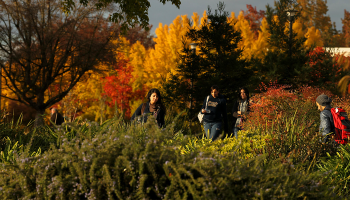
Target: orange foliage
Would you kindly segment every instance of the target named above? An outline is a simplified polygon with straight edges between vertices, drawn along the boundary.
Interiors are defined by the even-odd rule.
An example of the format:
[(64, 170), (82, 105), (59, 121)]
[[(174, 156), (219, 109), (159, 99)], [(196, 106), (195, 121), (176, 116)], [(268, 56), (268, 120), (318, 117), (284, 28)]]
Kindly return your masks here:
[(108, 105), (112, 107), (116, 104), (119, 106), (121, 110), (125, 112), (125, 117), (130, 118), (131, 112), (129, 102), (138, 98), (140, 99), (145, 93), (144, 89), (132, 91), (134, 89), (130, 86), (133, 80), (132, 73), (132, 67), (129, 62), (129, 60), (125, 58), (123, 54), (119, 53), (118, 56), (118, 63), (114, 67), (114, 68), (118, 75), (113, 75), (105, 77), (104, 86), (103, 85), (104, 91), (104, 95), (108, 96), (112, 101), (107, 101)]

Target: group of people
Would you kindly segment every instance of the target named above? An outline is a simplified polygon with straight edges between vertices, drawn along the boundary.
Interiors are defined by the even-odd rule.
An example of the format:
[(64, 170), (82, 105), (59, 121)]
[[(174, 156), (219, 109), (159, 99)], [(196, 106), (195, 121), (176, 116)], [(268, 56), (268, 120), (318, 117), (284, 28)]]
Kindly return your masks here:
[[(226, 105), (226, 98), (220, 94), (220, 90), (218, 86), (214, 85), (211, 88), (210, 96), (209, 94), (205, 99), (201, 111), (204, 115), (203, 120), (204, 130), (211, 140), (216, 140), (221, 133), (222, 129), (222, 123), (224, 123), (224, 129), (225, 133), (228, 133), (228, 129)], [(140, 105), (133, 114), (131, 118), (132, 121), (138, 121), (143, 122), (147, 121), (147, 116), (154, 115), (159, 127), (164, 127), (164, 120), (166, 109), (162, 102), (162, 98), (158, 89), (151, 89), (147, 95), (148, 102)], [(233, 134), (237, 137), (237, 133), (241, 128), (242, 122), (250, 111), (249, 106), (249, 91), (245, 88), (241, 88), (238, 97), (238, 99), (235, 103), (233, 108), (234, 126), (232, 130)]]
[[(201, 109), (201, 113), (204, 114), (203, 121), (204, 130), (207, 136), (214, 141), (218, 138), (222, 131), (222, 127), (224, 128), (224, 132), (228, 133), (227, 103), (225, 97), (220, 94), (220, 90), (217, 85), (213, 85), (210, 91), (210, 95), (206, 96)], [(152, 115), (155, 117), (159, 127), (163, 127), (165, 114), (166, 109), (162, 102), (162, 98), (158, 89), (151, 89), (148, 93), (147, 97), (148, 101), (147, 103), (142, 103), (136, 110), (130, 120), (135, 120), (136, 118), (144, 122), (147, 120), (147, 116)], [(240, 88), (237, 99), (234, 103), (232, 111), (233, 119), (233, 124), (232, 133), (237, 139), (237, 134), (239, 130), (242, 130), (242, 123), (246, 118), (250, 111), (250, 107), (249, 92), (247, 88)], [(319, 131), (324, 137), (323, 142), (328, 142), (330, 133), (334, 133), (335, 129), (331, 111), (330, 112), (332, 99), (326, 95), (322, 94), (317, 97), (316, 102), (319, 111), (321, 111), (320, 116), (320, 124)]]
[[(201, 113), (204, 114), (203, 121), (204, 130), (207, 136), (214, 141), (218, 138), (222, 131), (222, 123), (224, 123), (224, 132), (228, 134), (228, 124), (227, 111), (226, 98), (220, 94), (220, 89), (216, 84), (211, 87), (210, 95), (206, 96), (201, 109)], [(159, 90), (154, 88), (148, 92), (147, 96), (148, 102), (140, 105), (132, 115), (131, 120), (136, 120), (140, 122), (146, 122), (148, 117), (149, 116), (153, 115), (159, 127), (164, 127), (166, 110), (162, 102), (162, 98)], [(335, 132), (335, 128), (331, 111), (331, 105), (332, 99), (325, 94), (321, 94), (316, 99), (316, 104), (320, 112), (320, 122), (319, 131), (324, 137), (323, 142), (327, 142), (329, 140), (330, 134)], [(233, 124), (232, 133), (237, 138), (238, 131), (241, 130), (242, 123), (246, 118), (250, 111), (249, 91), (245, 88), (240, 88), (237, 100), (235, 101), (232, 112), (233, 116)], [(57, 108), (51, 108), (51, 121), (57, 125), (61, 125), (64, 121), (62, 115), (58, 113)]]
[[(206, 135), (208, 135), (210, 139), (215, 140), (218, 138), (222, 131), (222, 121), (224, 124), (224, 132), (228, 134), (228, 122), (227, 117), (226, 98), (222, 95), (220, 93), (219, 87), (214, 84), (211, 88), (211, 93), (205, 99), (201, 111), (204, 115), (203, 120), (203, 124)], [(249, 92), (247, 88), (240, 88), (237, 101), (235, 101), (232, 112), (233, 114), (233, 127), (232, 132), (237, 139), (237, 132), (241, 129), (242, 123), (245, 119), (247, 115), (250, 111), (249, 100)]]

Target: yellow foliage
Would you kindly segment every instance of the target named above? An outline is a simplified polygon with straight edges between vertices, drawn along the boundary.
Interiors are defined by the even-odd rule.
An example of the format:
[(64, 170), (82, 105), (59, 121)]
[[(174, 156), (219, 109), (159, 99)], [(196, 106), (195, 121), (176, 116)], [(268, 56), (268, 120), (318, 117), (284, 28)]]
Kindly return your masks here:
[(202, 139), (194, 138), (190, 139), (187, 144), (179, 147), (179, 151), (183, 154), (187, 154), (197, 150), (203, 152), (211, 152), (215, 151), (222, 155), (228, 155), (234, 153), (241, 159), (245, 159), (252, 158), (256, 156), (254, 149), (264, 149), (267, 139), (271, 138), (271, 135), (267, 134), (262, 135), (254, 133), (248, 130), (244, 131), (238, 131), (238, 138), (233, 137), (229, 137), (222, 139), (218, 139), (213, 142), (209, 139), (208, 139), (203, 135)]
[(305, 36), (307, 39), (304, 44), (306, 48), (307, 47), (310, 47), (314, 45), (315, 46), (323, 46), (323, 43), (321, 38), (321, 34), (319, 30), (314, 27), (310, 27), (305, 35)]
[(208, 18), (208, 17), (206, 13), (206, 11), (204, 11), (203, 16), (201, 19), (201, 26), (205, 24), (206, 22), (207, 24)]
[(264, 58), (265, 53), (267, 52), (269, 48), (268, 39), (270, 36), (271, 35), (269, 31), (268, 30), (268, 24), (265, 17), (264, 19), (263, 17), (261, 24), (262, 24), (260, 27), (261, 31), (258, 31), (259, 34), (257, 39), (254, 41), (252, 51), (253, 49), (254, 53), (253, 55), (257, 58), (261, 58), (260, 59)]
[[(110, 118), (114, 115), (114, 111), (110, 107), (106, 105), (106, 99), (102, 96), (103, 90), (103, 83), (101, 79), (106, 76), (108, 72), (97, 73), (95, 72), (89, 71), (89, 73), (85, 75), (85, 80), (77, 83), (77, 84), (61, 102), (61, 107), (62, 113), (69, 116), (69, 115), (73, 114), (77, 111), (81, 110), (84, 113), (79, 117), (83, 119), (87, 118), (90, 120), (99, 121), (103, 121)], [(99, 68), (104, 68), (107, 66), (100, 65)]]
[(133, 91), (137, 90), (142, 89), (144, 84), (146, 83), (146, 79), (144, 77), (143, 79), (144, 69), (144, 65), (147, 54), (145, 47), (138, 41), (136, 43), (132, 45), (130, 50), (129, 57), (130, 63), (133, 68), (133, 72), (132, 73), (133, 79), (131, 87), (133, 88)]
[[(176, 74), (176, 71), (178, 55), (180, 54), (183, 47), (182, 39), (188, 30), (189, 26), (189, 20), (186, 15), (183, 16), (178, 16), (169, 27), (160, 23), (159, 27), (155, 31), (157, 36), (154, 40), (156, 44), (154, 49), (150, 49), (146, 57), (144, 65), (144, 72), (143, 77), (146, 81), (147, 88), (159, 88), (163, 81), (170, 79), (170, 73)], [(191, 41), (187, 41), (185, 45), (189, 45)], [(194, 18), (198, 18), (195, 15)]]
[(254, 34), (252, 30), (251, 31), (249, 23), (244, 17), (244, 12), (243, 14), (242, 10), (238, 16), (238, 19), (235, 25), (234, 26), (235, 30), (237, 30), (241, 31), (242, 39), (242, 40), (238, 45), (238, 47), (244, 50), (242, 53), (242, 58), (245, 59), (250, 59), (254, 54), (253, 50)]
[(296, 33), (297, 34), (296, 38), (299, 39), (301, 39), (303, 36), (304, 38), (305, 32), (303, 29), (303, 26), (301, 22), (300, 23), (300, 19), (298, 19), (293, 23), (292, 27), (293, 31), (293, 33)]

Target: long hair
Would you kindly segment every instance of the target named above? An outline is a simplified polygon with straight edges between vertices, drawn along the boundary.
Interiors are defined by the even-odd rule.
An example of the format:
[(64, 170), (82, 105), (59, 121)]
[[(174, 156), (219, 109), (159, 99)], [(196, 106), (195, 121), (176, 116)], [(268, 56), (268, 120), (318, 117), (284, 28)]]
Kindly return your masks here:
[(249, 92), (247, 88), (243, 87), (239, 89), (238, 94), (238, 99), (241, 100), (242, 100), (241, 94), (241, 90), (245, 90), (244, 91), (247, 97), (247, 101), (249, 102)]
[(147, 98), (150, 103), (150, 98), (153, 93), (156, 93), (158, 97), (158, 99), (156, 103), (156, 106), (160, 106), (160, 108), (164, 110), (165, 113), (165, 107), (162, 102), (162, 98), (159, 90), (155, 88), (153, 88), (148, 92), (147, 97)]

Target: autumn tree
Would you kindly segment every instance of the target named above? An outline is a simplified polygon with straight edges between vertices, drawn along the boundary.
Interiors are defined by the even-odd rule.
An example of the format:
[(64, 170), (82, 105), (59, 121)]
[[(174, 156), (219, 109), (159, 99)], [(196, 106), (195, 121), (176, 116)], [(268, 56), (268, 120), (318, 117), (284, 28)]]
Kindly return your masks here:
[[(145, 97), (147, 88), (146, 89), (142, 78), (146, 53), (146, 47), (149, 47), (151, 37), (148, 31), (136, 27), (128, 29), (124, 37), (120, 36), (112, 40), (110, 45), (113, 51), (113, 57), (110, 57), (106, 62), (98, 64), (93, 70), (89, 70), (63, 100), (56, 105), (61, 109), (63, 114), (69, 117), (72, 113), (76, 116), (76, 111), (82, 115), (78, 115), (80, 119), (88, 119), (94, 121), (98, 121), (101, 123), (105, 120), (110, 118), (125, 111), (126, 116), (137, 108)], [(126, 94), (128, 98), (121, 96), (122, 92)], [(140, 38), (140, 41), (135, 41), (134, 38)], [(115, 33), (121, 33), (117, 29)], [(140, 91), (138, 94), (136, 91)], [(129, 98), (131, 94), (132, 98)]]
[(308, 61), (307, 63), (308, 67), (304, 72), (305, 80), (307, 80), (306, 84), (310, 86), (314, 86), (332, 91), (332, 93), (337, 94), (338, 92), (338, 83), (342, 77), (344, 77), (345, 73), (342, 69), (342, 65), (335, 61), (339, 59), (339, 55), (335, 55), (334, 58), (330, 51), (328, 51), (321, 47), (317, 47), (308, 53)]
[(146, 92), (142, 89), (133, 90), (132, 86), (131, 88), (131, 83), (134, 79), (132, 75), (133, 70), (128, 59), (126, 59), (124, 55), (120, 53), (118, 56), (118, 62), (114, 67), (115, 73), (110, 75), (106, 77), (103, 84), (104, 94), (110, 98), (111, 100), (107, 102), (111, 106), (118, 105), (120, 109), (125, 115), (128, 118), (130, 118), (131, 111), (130, 108), (130, 101), (139, 97), (143, 96)]
[(313, 27), (317, 30), (319, 30), (321, 34), (321, 39), (324, 45), (329, 47), (332, 46), (341, 46), (341, 42), (338, 31), (334, 22), (332, 23), (329, 15), (327, 15), (328, 9), (329, 11), (327, 4), (327, 0), (298, 0), (299, 5), (300, 3), (300, 8), (299, 12), (301, 12), (300, 17), (301, 21), (303, 24), (303, 29), (307, 29)]
[(184, 43), (193, 42), (197, 43), (197, 53), (193, 54), (188, 45), (184, 45), (182, 54), (180, 56), (177, 73), (172, 75), (170, 80), (164, 85), (165, 99), (182, 110), (189, 107), (189, 102), (192, 101), (191, 109), (188, 116), (191, 121), (195, 116), (195, 111), (199, 111), (205, 96), (209, 94), (211, 85), (218, 85), (220, 89), (220, 93), (229, 98), (234, 97), (238, 88), (246, 84), (249, 79), (251, 73), (246, 67), (248, 62), (244, 59), (241, 59), (242, 54), (242, 50), (238, 47), (238, 43), (242, 40), (241, 33), (235, 29), (233, 25), (228, 22), (228, 14), (224, 9), (224, 4), (219, 2), (218, 9), (212, 13), (209, 7), (207, 19), (202, 22), (200, 29), (190, 28), (184, 38)]
[(9, 0), (5, 1), (1, 1), (0, 21), (0, 53), (4, 62), (0, 63), (3, 70), (4, 84), (9, 89), (15, 94), (15, 98), (5, 97), (25, 104), (36, 110), (36, 126), (43, 123), (42, 116), (47, 108), (59, 101), (72, 89), (81, 78), (85, 72), (91, 69), (102, 60), (104, 56), (108, 55), (108, 44), (111, 37), (112, 28), (106, 21), (103, 10), (95, 10), (95, 5), (79, 6), (74, 9), (69, 16), (66, 16), (61, 9), (61, 2), (53, 0), (18, 0), (16, 1)]
[(350, 47), (350, 12), (348, 12), (348, 11), (344, 9), (344, 19), (341, 19), (342, 21), (343, 26), (342, 27), (343, 36), (345, 41), (344, 42), (344, 46), (349, 47)]
[(244, 18), (249, 22), (250, 28), (254, 33), (255, 34), (255, 38), (259, 37), (258, 36), (261, 24), (261, 20), (265, 17), (265, 11), (261, 10), (257, 11), (256, 7), (251, 6), (253, 5), (248, 4), (246, 5), (247, 9), (248, 10), (244, 11)]

